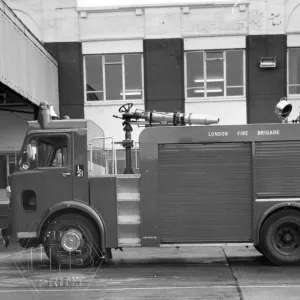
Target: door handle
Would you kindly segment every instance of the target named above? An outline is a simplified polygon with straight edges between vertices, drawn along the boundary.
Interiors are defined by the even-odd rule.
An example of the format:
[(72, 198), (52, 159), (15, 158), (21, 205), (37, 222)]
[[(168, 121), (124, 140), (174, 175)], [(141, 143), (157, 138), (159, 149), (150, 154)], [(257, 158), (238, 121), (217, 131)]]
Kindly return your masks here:
[(66, 177), (71, 175), (72, 174), (68, 172), (64, 172), (60, 174), (63, 176), (61, 177)]

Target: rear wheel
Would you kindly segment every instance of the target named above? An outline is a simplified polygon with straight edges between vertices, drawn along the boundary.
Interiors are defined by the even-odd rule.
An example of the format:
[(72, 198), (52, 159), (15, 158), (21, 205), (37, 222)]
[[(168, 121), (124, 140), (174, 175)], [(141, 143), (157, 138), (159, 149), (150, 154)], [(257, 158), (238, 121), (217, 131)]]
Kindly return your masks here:
[(61, 266), (78, 267), (83, 267), (94, 264), (98, 259), (102, 257), (101, 252), (99, 248), (100, 244), (100, 235), (93, 222), (82, 215), (71, 213), (73, 214), (68, 214), (60, 215), (49, 223), (44, 233), (44, 248), (46, 253), (50, 260), (50, 263)]
[(280, 265), (294, 265), (300, 263), (300, 212), (294, 210), (288, 209), (290, 210), (283, 210), (275, 213), (268, 218), (263, 225), (260, 234), (260, 243), (261, 249), (263, 253), (273, 264)]

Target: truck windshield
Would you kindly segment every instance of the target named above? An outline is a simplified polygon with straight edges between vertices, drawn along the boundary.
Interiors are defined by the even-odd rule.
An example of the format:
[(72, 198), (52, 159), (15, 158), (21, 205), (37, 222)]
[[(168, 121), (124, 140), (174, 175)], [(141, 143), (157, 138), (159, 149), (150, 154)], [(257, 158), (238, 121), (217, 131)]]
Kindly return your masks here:
[(21, 158), (19, 164), (20, 168), (24, 170), (31, 169), (49, 167), (63, 167), (67, 165), (68, 161), (68, 136), (64, 134), (60, 134), (58, 135), (37, 135), (33, 136), (27, 140), (27, 143), (23, 146)]

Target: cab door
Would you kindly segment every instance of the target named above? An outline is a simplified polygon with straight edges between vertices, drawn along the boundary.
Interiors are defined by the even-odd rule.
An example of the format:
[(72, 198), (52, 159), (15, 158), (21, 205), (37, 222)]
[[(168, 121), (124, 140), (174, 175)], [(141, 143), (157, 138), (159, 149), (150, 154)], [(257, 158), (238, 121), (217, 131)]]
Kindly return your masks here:
[(72, 152), (72, 135), (65, 133), (42, 133), (31, 134), (25, 141), (22, 152), (22, 157), (19, 164), (19, 170), (14, 175), (12, 181), (12, 198), (16, 201), (17, 217), (17, 236), (20, 238), (35, 238), (35, 231), (40, 219), (46, 211), (56, 204), (63, 201), (69, 201), (74, 199), (74, 170)]

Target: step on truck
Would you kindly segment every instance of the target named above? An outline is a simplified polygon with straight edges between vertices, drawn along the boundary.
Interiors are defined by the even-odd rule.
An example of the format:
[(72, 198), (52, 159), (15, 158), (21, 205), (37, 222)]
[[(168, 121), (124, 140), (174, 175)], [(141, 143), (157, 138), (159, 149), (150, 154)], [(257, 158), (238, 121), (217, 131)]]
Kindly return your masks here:
[[(30, 121), (21, 151), (19, 163), (14, 173), (10, 176), (7, 190), (10, 200), (6, 222), (7, 226), (0, 231), (7, 247), (10, 241), (17, 239), (24, 248), (42, 245), (51, 262), (60, 265), (89, 265), (98, 257), (112, 259), (111, 250), (129, 247), (158, 247), (230, 243), (251, 243), (274, 264), (298, 264), (300, 259), (300, 141), (299, 118), (291, 122), (287, 120), (293, 106), (285, 99), (281, 99), (275, 110), (281, 122), (272, 124), (232, 125), (220, 125), (218, 118), (198, 114), (132, 111), (132, 104), (126, 104), (120, 108), (118, 117), (123, 121), (125, 138), (122, 144), (126, 150), (126, 166), (123, 174), (107, 174), (104, 161), (105, 151), (105, 136), (101, 128), (90, 121), (65, 118), (59, 119), (51, 117), (49, 104), (41, 103), (37, 121)], [(134, 124), (141, 124), (145, 126), (139, 137), (139, 153), (140, 157), (139, 174), (134, 174), (131, 165), (131, 131)]]

